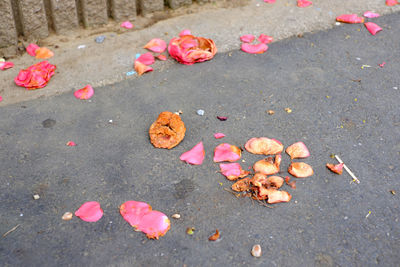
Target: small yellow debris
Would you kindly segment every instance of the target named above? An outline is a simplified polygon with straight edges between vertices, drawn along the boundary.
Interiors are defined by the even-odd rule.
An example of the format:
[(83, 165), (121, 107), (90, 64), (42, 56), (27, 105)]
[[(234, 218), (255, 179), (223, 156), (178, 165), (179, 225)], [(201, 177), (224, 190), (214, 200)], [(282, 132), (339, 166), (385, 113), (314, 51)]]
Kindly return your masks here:
[(290, 108), (285, 108), (285, 111), (290, 114), (292, 111), (292, 109)]
[(331, 96), (327, 95), (326, 97), (327, 99), (331, 98)]
[(340, 128), (344, 128), (342, 124), (340, 127)]
[(173, 214), (171, 217), (175, 219), (180, 219), (181, 217), (181, 215), (179, 214)]
[(355, 98), (354, 101), (357, 102), (358, 100), (359, 99)]
[(366, 122), (366, 120), (361, 121), (365, 124)]
[(370, 210), (366, 216), (367, 219), (372, 212)]
[(193, 227), (188, 227), (186, 231), (187, 234), (189, 235), (193, 235), (195, 230), (195, 228)]
[(396, 193), (396, 191), (394, 190), (390, 190), (390, 193), (393, 195), (397, 194)]
[(63, 214), (65, 215), (62, 216), (62, 220), (68, 221), (72, 219), (73, 215), (71, 212), (67, 212)]
[(346, 39), (350, 39), (352, 37), (350, 35), (346, 35), (345, 38)]
[(223, 183), (221, 182), (219, 182), (220, 186), (223, 186)]
[(251, 251), (252, 256), (257, 257), (261, 257), (262, 253), (262, 250), (260, 245), (259, 244), (255, 244), (257, 245), (254, 245)]

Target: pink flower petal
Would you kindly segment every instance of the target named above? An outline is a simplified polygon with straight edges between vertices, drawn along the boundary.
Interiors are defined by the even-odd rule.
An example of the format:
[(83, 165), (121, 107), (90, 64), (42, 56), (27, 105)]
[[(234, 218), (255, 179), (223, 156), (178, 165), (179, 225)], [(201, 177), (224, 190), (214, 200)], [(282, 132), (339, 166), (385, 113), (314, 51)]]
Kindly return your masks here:
[(136, 60), (134, 66), (135, 70), (138, 74), (140, 76), (145, 73), (148, 72), (149, 72), (153, 71), (153, 68), (142, 63), (141, 62)]
[(76, 143), (72, 141), (69, 141), (65, 144), (68, 146), (76, 146)]
[(160, 39), (154, 38), (156, 39), (153, 39), (143, 47), (153, 52), (158, 53), (163, 53), (165, 50), (167, 46), (165, 42), (166, 41), (164, 41)]
[(26, 50), (28, 54), (34, 57), (36, 56), (36, 50), (40, 48), (40, 47), (35, 44), (32, 43), (27, 46), (29, 47), (26, 47)]
[(306, 0), (297, 0), (297, 6), (300, 7), (307, 7), (313, 4), (311, 3), (313, 2)]
[(266, 137), (262, 137), (258, 138), (252, 138), (246, 142), (245, 147), (246, 150), (251, 153), (256, 154), (270, 155), (277, 154), (281, 153), (283, 150), (283, 146), (281, 142), (275, 139), (271, 139)]
[(186, 30), (182, 30), (179, 34), (180, 37), (187, 35), (191, 35), (191, 31), (188, 29), (184, 29)]
[(101, 219), (103, 215), (103, 211), (101, 208), (99, 203), (95, 201), (91, 201), (93, 202), (87, 202), (82, 205), (76, 212), (75, 210), (75, 216), (79, 217), (81, 220), (89, 222), (95, 222)]
[(180, 160), (184, 161), (190, 164), (197, 165), (201, 165), (203, 162), (205, 156), (205, 152), (202, 141), (196, 145), (190, 150), (184, 153), (180, 156)]
[(380, 14), (369, 11), (365, 11), (367, 12), (364, 12), (363, 16), (369, 18), (375, 18), (380, 17)]
[(386, 63), (387, 62), (383, 62), (380, 64), (379, 65), (382, 69)]
[(224, 116), (217, 116), (217, 120), (218, 119), (221, 121), (225, 121), (229, 118), (228, 117)]
[(227, 143), (222, 143), (215, 148), (214, 153), (214, 162), (222, 162), (227, 161), (231, 162), (239, 160), (241, 156), (241, 151), (238, 147), (231, 145)]
[(85, 86), (85, 87), (74, 92), (74, 96), (78, 99), (85, 100), (89, 99), (94, 95), (94, 91), (91, 85), (90, 85)]
[(142, 54), (141, 54), (136, 60), (144, 64), (145, 65), (150, 65), (154, 63), (155, 61), (155, 59), (153, 55), (149, 52), (146, 53)]
[(7, 62), (0, 62), (0, 69), (3, 70), (8, 69), (14, 67), (14, 63), (13, 62), (9, 62), (5, 61)]
[(220, 165), (220, 170), (223, 175), (227, 177), (227, 179), (231, 180), (235, 180), (239, 178), (242, 178), (248, 175), (249, 173), (249, 171), (244, 171), (240, 165), (239, 163), (230, 163), (226, 164), (222, 163)]
[(148, 204), (144, 202), (132, 201), (127, 201), (120, 206), (120, 213), (123, 218), (133, 227), (137, 228), (143, 216), (152, 210), (152, 207)]
[(166, 232), (170, 229), (170, 221), (164, 213), (158, 211), (154, 211), (154, 210), (147, 213), (140, 219), (140, 223), (137, 225), (136, 229), (145, 233), (148, 238), (153, 239), (157, 239), (161, 236), (164, 236)]
[(264, 2), (269, 3), (274, 3), (277, 1), (275, 0), (264, 0)]
[(302, 142), (298, 142), (296, 143), (295, 143), (286, 148), (286, 153), (292, 158), (290, 159), (302, 158), (306, 158), (310, 156), (310, 153), (308, 149), (304, 143)]
[(241, 46), (241, 50), (247, 53), (256, 54), (260, 54), (265, 52), (268, 50), (268, 46), (266, 44), (262, 43), (257, 44), (253, 45), (254, 44), (243, 43)]
[(129, 21), (126, 21), (122, 22), (120, 26), (124, 28), (129, 29), (133, 28), (133, 24)]
[(364, 22), (364, 18), (360, 17), (359, 18), (357, 14), (345, 14), (338, 16), (336, 19), (336, 21), (345, 23), (354, 24), (358, 23), (362, 23)]
[(262, 34), (258, 37), (258, 41), (261, 43), (268, 44), (272, 42), (273, 42), (273, 37), (263, 34)]
[(382, 30), (383, 29), (376, 24), (372, 22), (368, 22), (364, 23), (364, 24), (367, 29), (372, 35), (376, 35), (378, 32)]
[(247, 34), (249, 35), (244, 35), (240, 37), (240, 39), (242, 42), (249, 43), (253, 42), (255, 40), (255, 36), (251, 34)]
[(161, 54), (157, 56), (157, 60), (158, 59), (162, 61), (166, 61), (167, 59), (168, 58), (164, 55)]
[(389, 6), (393, 6), (399, 3), (398, 2), (397, 0), (386, 0), (386, 5)]
[(327, 163), (326, 166), (328, 169), (337, 174), (341, 175), (343, 171), (343, 169), (344, 163), (336, 164), (337, 165), (333, 164)]
[(220, 139), (226, 136), (224, 135), (226, 134), (220, 133), (215, 133), (214, 135), (215, 139)]
[(4, 101), (3, 100), (3, 97), (1, 95), (0, 97), (0, 102)]

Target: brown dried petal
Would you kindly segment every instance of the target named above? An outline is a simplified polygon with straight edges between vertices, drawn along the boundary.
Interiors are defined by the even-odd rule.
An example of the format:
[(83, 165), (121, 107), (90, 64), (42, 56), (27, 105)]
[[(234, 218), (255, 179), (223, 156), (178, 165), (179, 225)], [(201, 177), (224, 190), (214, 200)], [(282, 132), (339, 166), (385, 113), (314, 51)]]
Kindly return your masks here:
[(220, 233), (218, 229), (216, 229), (216, 231), (213, 235), (209, 237), (209, 241), (215, 241), (219, 239), (220, 235)]
[(266, 201), (270, 204), (273, 204), (283, 202), (288, 202), (290, 201), (292, 197), (289, 193), (285, 191), (282, 191), (274, 190), (273, 189), (269, 191), (268, 196), (268, 201)]
[(250, 178), (245, 178), (238, 181), (232, 185), (232, 190), (238, 192), (248, 191), (250, 188)]
[(292, 163), (289, 167), (288, 172), (292, 175), (298, 178), (303, 178), (308, 177), (313, 175), (313, 170), (311, 166), (305, 163), (301, 162), (292, 162)]
[(180, 116), (168, 111), (163, 111), (165, 112), (160, 113), (157, 119), (150, 127), (149, 132), (151, 143), (157, 148), (165, 148), (170, 149), (178, 145), (183, 139), (185, 135), (186, 129), (184, 124), (180, 117)]

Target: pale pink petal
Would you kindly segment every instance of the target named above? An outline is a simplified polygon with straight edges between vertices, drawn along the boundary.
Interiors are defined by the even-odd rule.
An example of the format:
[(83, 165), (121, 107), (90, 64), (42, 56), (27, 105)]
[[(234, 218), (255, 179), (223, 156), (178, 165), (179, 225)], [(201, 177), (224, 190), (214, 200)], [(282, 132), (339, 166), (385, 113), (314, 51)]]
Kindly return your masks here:
[(380, 17), (380, 14), (369, 11), (365, 11), (367, 12), (364, 12), (363, 16), (369, 18), (375, 18)]
[(190, 150), (182, 154), (180, 157), (181, 160), (186, 162), (190, 164), (197, 165), (201, 165), (203, 162), (205, 156), (205, 152), (202, 141), (196, 145)]
[(157, 239), (161, 236), (164, 236), (166, 232), (170, 229), (170, 221), (164, 213), (158, 211), (154, 211), (154, 210), (147, 213), (141, 218), (139, 223), (136, 228), (138, 230), (144, 232), (147, 236), (148, 238), (153, 239)]
[(76, 143), (72, 141), (69, 141), (65, 144), (68, 146), (76, 146)]
[(376, 35), (378, 32), (382, 30), (383, 29), (376, 24), (372, 22), (368, 22), (364, 23), (364, 24), (367, 29), (372, 35)]
[(220, 170), (223, 175), (227, 177), (227, 179), (231, 180), (235, 180), (239, 178), (242, 178), (248, 175), (249, 173), (249, 171), (244, 171), (242, 168), (239, 163), (231, 163), (225, 164), (221, 163), (220, 166)]
[(393, 6), (398, 4), (398, 1), (396, 0), (386, 0), (386, 5), (389, 6)]
[(145, 65), (150, 65), (154, 63), (155, 61), (155, 59), (153, 55), (149, 52), (142, 54), (135, 60), (138, 61), (144, 64)]
[(144, 202), (132, 201), (127, 201), (120, 206), (120, 213), (124, 219), (125, 220), (133, 227), (137, 228), (143, 216), (148, 213), (152, 210), (152, 207), (148, 204)]
[(14, 67), (14, 63), (13, 62), (9, 62), (5, 61), (7, 62), (0, 62), (0, 69), (3, 70), (8, 69)]
[(310, 156), (310, 153), (308, 149), (304, 143), (302, 142), (297, 142), (287, 147), (286, 152), (291, 158), (291, 159), (300, 158), (306, 158)]
[(161, 54), (155, 57), (158, 57), (156, 58), (162, 61), (166, 61), (167, 59), (168, 58), (164, 55)]
[(263, 34), (262, 34), (258, 37), (258, 41), (261, 43), (268, 44), (272, 42), (273, 42), (273, 37)]
[(247, 53), (256, 54), (260, 54), (265, 52), (268, 50), (268, 46), (267, 45), (263, 43), (256, 44), (252, 45), (254, 44), (243, 43), (241, 46), (241, 50)]
[(326, 166), (328, 169), (337, 174), (341, 175), (343, 171), (343, 169), (344, 163), (336, 164), (337, 165), (333, 164), (327, 163)]
[(281, 142), (275, 139), (271, 139), (266, 137), (261, 137), (259, 138), (252, 138), (246, 142), (245, 147), (245, 149), (249, 152), (254, 154), (258, 154), (269, 155), (278, 154), (282, 152), (284, 147), (283, 146)]
[(297, 6), (300, 7), (307, 7), (313, 4), (311, 3), (313, 2), (306, 0), (297, 0)]
[(126, 21), (122, 22), (120, 26), (124, 28), (129, 29), (133, 28), (133, 24), (129, 21)]
[(182, 30), (179, 34), (180, 37), (188, 35), (191, 35), (191, 31), (188, 29), (184, 29), (186, 30)]
[(217, 120), (218, 119), (221, 121), (225, 121), (229, 118), (226, 116), (217, 116)]
[(226, 134), (220, 133), (215, 133), (214, 135), (215, 139), (220, 139), (226, 136), (224, 135)]
[(81, 220), (89, 222), (95, 222), (101, 219), (103, 215), (103, 211), (101, 208), (99, 203), (95, 201), (90, 201), (92, 202), (87, 202), (82, 205), (76, 212), (75, 210), (75, 216), (79, 217)]
[(164, 41), (160, 39), (154, 38), (143, 47), (153, 52), (158, 53), (163, 53), (165, 50), (167, 46), (165, 42), (166, 41)]
[(27, 46), (29, 47), (26, 47), (26, 50), (28, 54), (34, 57), (36, 56), (36, 50), (40, 48), (40, 47), (35, 44), (32, 43)]
[(362, 23), (364, 22), (364, 18), (360, 17), (359, 18), (357, 14), (345, 14), (338, 16), (336, 19), (336, 21), (345, 23), (354, 24), (358, 23)]
[(378, 65), (382, 68), (385, 66), (386, 62), (382, 62), (382, 63)]
[(277, 1), (275, 0), (264, 0), (264, 2), (269, 3), (274, 3)]
[(238, 147), (231, 145), (227, 143), (224, 143), (217, 146), (214, 151), (214, 162), (222, 162), (227, 161), (231, 162), (239, 160), (241, 156), (241, 151)]
[(249, 43), (253, 42), (255, 40), (255, 36), (251, 34), (247, 34), (249, 35), (244, 35), (240, 37), (240, 39), (242, 42)]
[(91, 85), (90, 85), (85, 86), (85, 87), (74, 92), (74, 96), (78, 99), (85, 100), (90, 99), (94, 94), (94, 90)]

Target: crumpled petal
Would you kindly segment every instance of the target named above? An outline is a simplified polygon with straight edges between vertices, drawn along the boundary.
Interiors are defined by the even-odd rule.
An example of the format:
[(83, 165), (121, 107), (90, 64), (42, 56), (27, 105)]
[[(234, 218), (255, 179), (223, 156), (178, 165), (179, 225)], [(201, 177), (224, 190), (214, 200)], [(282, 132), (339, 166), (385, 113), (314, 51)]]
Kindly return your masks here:
[(8, 69), (14, 67), (14, 63), (13, 62), (9, 62), (5, 61), (6, 62), (0, 62), (0, 69), (3, 70)]
[(227, 177), (228, 180), (237, 180), (238, 178), (242, 178), (248, 175), (251, 172), (243, 170), (239, 163), (229, 163), (225, 164), (221, 163), (220, 166), (220, 170), (223, 175)]
[(134, 66), (135, 71), (137, 72), (139, 76), (140, 76), (145, 73), (148, 72), (153, 71), (153, 68), (144, 64), (137, 60), (136, 59)]
[(288, 172), (292, 175), (298, 178), (305, 178), (313, 175), (314, 172), (313, 171), (312, 167), (306, 163), (300, 162), (292, 162), (290, 166), (289, 167)]
[(343, 169), (344, 163), (334, 164), (327, 163), (326, 166), (328, 169), (337, 174), (341, 175), (343, 171)]
[(14, 80), (17, 85), (25, 88), (31, 90), (45, 87), (55, 72), (56, 66), (51, 64), (47, 61), (42, 61), (31, 66), (24, 70), (21, 70), (18, 75)]
[(201, 37), (196, 37), (192, 35), (187, 35), (177, 38), (172, 38), (168, 46), (168, 51), (172, 58), (176, 60), (180, 63), (188, 65), (209, 60), (213, 58), (217, 51), (217, 49), (213, 40)]
[(149, 239), (159, 239), (160, 236), (164, 236), (166, 232), (170, 229), (170, 221), (168, 217), (163, 213), (162, 212), (153, 210), (147, 213), (141, 218), (139, 223), (136, 228), (138, 230), (144, 232)]
[(247, 53), (254, 54), (261, 54), (267, 51), (268, 50), (268, 46), (267, 45), (263, 43), (255, 44), (243, 43), (241, 46), (241, 50)]
[(285, 178), (285, 183), (291, 187), (292, 189), (296, 189), (296, 181), (291, 181), (290, 183), (290, 178), (291, 177), (287, 176)]
[(127, 201), (120, 206), (120, 213), (123, 218), (133, 227), (137, 228), (137, 227), (141, 220), (143, 216), (152, 210), (152, 207), (148, 204), (144, 202), (132, 201)]
[(226, 134), (220, 133), (215, 133), (214, 135), (215, 139), (220, 139), (226, 136), (224, 135)]
[(273, 37), (263, 34), (261, 34), (258, 38), (257, 40), (261, 43), (268, 44), (272, 42), (273, 42)]
[(396, 0), (386, 0), (386, 5), (389, 6), (393, 6), (398, 4), (398, 1)]
[(264, 2), (269, 3), (274, 3), (277, 1), (275, 0), (264, 0)]
[(214, 153), (214, 162), (225, 162), (223, 161), (233, 162), (239, 160), (241, 156), (241, 150), (237, 147), (233, 145), (231, 145), (227, 143), (222, 143), (215, 148)]
[(150, 140), (154, 147), (159, 148), (165, 148), (170, 149), (178, 145), (182, 141), (185, 136), (186, 129), (184, 124), (180, 116), (168, 111), (163, 111), (165, 112), (160, 113), (157, 119), (150, 127), (149, 132)]
[(218, 229), (216, 229), (216, 231), (213, 235), (208, 238), (209, 241), (215, 241), (219, 239), (220, 237), (220, 233)]
[(240, 39), (242, 42), (249, 43), (253, 42), (255, 40), (255, 36), (251, 34), (247, 34), (249, 35), (244, 35), (240, 37)]
[(135, 60), (138, 61), (145, 65), (150, 65), (154, 63), (155, 61), (155, 59), (153, 55), (149, 52), (142, 54)]
[(203, 144), (203, 142), (201, 142), (196, 145), (190, 150), (184, 153), (180, 156), (180, 160), (181, 160), (193, 165), (201, 165), (203, 162), (205, 156), (205, 152)]
[(345, 14), (338, 16), (336, 19), (336, 21), (345, 23), (354, 24), (358, 23), (362, 23), (364, 22), (364, 18), (360, 17), (359, 18), (357, 14)]
[(257, 172), (250, 181), (250, 183), (256, 187), (258, 187), (259, 192), (261, 196), (265, 196), (261, 192), (262, 188), (268, 189), (272, 188), (274, 189), (278, 189), (283, 185), (284, 181), (283, 177), (277, 176), (273, 176), (267, 177), (267, 175), (262, 173)]
[(233, 191), (239, 192), (248, 191), (250, 188), (250, 178), (248, 177), (240, 180), (239, 180), (235, 183), (231, 187)]
[(245, 147), (245, 149), (249, 152), (254, 154), (258, 154), (269, 155), (278, 154), (282, 152), (284, 147), (283, 146), (281, 142), (275, 139), (271, 139), (266, 137), (261, 137), (259, 138), (252, 138), (246, 142)]
[(313, 4), (311, 3), (313, 2), (306, 0), (297, 0), (297, 6), (300, 7), (307, 7)]
[(380, 14), (372, 12), (373, 11), (367, 11), (365, 12), (364, 12), (363, 16), (369, 18), (375, 18), (380, 17)]
[(69, 141), (65, 144), (68, 146), (76, 146), (76, 143), (72, 141)]
[(133, 24), (129, 21), (126, 21), (122, 22), (120, 26), (124, 28), (129, 29), (133, 28)]
[(163, 53), (165, 50), (167, 46), (165, 42), (166, 41), (160, 40), (162, 39), (155, 38), (148, 42), (144, 47), (145, 48), (153, 52), (158, 53)]
[(372, 35), (376, 35), (378, 32), (382, 30), (382, 28), (376, 24), (372, 22), (368, 22), (364, 23), (364, 24), (367, 29)]
[(94, 94), (94, 90), (91, 85), (86, 85), (85, 87), (74, 92), (74, 96), (78, 99), (85, 100), (90, 99)]
[(40, 48), (40, 47), (35, 44), (31, 43), (32, 44), (29, 44), (26, 48), (27, 53), (32, 56), (35, 57), (36, 55), (36, 50)]
[(76, 212), (75, 210), (75, 216), (79, 217), (82, 220), (88, 222), (95, 222), (101, 219), (103, 215), (103, 211), (101, 208), (99, 203), (95, 201), (90, 201), (92, 202), (87, 202), (82, 205)]
[(166, 61), (167, 60), (167, 56), (166, 56), (162, 54), (161, 54), (157, 56), (156, 57), (156, 58), (162, 61)]
[(49, 49), (45, 47), (41, 47), (41, 48), (36, 49), (35, 54), (36, 52), (36, 58), (39, 59), (46, 59), (50, 58), (54, 56), (54, 53)]
[(191, 31), (189, 29), (185, 29), (183, 30), (179, 33), (180, 38), (181, 37), (188, 35), (191, 35)]
[(280, 154), (275, 156), (275, 163), (272, 158), (273, 157), (269, 157), (265, 159), (258, 161), (253, 165), (253, 168), (256, 173), (258, 173), (258, 172), (266, 175), (270, 175), (278, 173), (280, 170), (281, 156)]
[(292, 158), (290, 159), (302, 158), (306, 158), (310, 156), (310, 153), (306, 146), (303, 142), (299, 142), (295, 143), (286, 148), (286, 153)]

